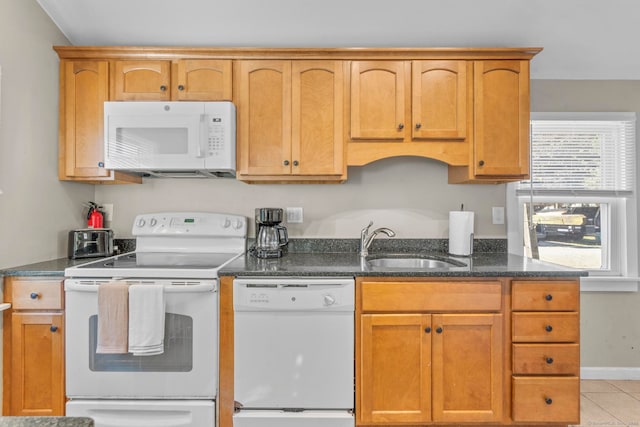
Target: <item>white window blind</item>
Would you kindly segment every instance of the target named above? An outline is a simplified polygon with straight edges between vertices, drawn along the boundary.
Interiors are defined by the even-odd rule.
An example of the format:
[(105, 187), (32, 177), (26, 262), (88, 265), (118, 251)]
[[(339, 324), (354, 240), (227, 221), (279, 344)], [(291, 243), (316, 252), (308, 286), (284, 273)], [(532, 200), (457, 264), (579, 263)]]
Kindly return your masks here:
[(531, 190), (529, 186), (533, 183), (533, 192), (538, 194), (560, 192), (574, 193), (605, 194), (631, 192), (635, 185), (635, 113), (533, 113), (531, 123), (531, 180), (520, 183), (518, 190), (527, 192)]

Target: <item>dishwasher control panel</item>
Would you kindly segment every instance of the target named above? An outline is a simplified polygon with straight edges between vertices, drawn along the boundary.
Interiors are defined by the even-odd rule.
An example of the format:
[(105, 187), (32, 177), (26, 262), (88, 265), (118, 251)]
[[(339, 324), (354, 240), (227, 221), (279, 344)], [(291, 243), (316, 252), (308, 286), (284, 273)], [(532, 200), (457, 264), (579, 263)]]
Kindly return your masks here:
[(354, 311), (355, 297), (355, 284), (353, 278), (303, 278), (299, 279), (291, 278), (258, 278), (254, 279), (234, 279), (234, 290), (233, 295), (235, 311), (324, 311)]

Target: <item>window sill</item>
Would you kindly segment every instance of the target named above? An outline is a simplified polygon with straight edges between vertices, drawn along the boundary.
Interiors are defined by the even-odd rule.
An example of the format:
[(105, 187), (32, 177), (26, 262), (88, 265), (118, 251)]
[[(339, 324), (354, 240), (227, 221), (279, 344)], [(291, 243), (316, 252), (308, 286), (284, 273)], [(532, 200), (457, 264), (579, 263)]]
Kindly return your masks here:
[(592, 276), (588, 277), (582, 277), (580, 280), (580, 288), (581, 292), (638, 292), (638, 283), (640, 282), (640, 278), (636, 277), (623, 277), (619, 276), (615, 277), (599, 276)]

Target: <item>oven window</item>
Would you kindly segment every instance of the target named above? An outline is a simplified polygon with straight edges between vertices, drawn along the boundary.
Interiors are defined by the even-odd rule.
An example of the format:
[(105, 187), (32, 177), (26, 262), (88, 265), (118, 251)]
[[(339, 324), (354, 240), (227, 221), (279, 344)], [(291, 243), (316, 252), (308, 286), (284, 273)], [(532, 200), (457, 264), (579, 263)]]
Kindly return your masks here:
[(166, 313), (165, 322), (164, 353), (160, 355), (146, 356), (134, 356), (130, 354), (96, 354), (98, 315), (92, 315), (89, 319), (89, 329), (90, 333), (89, 346), (89, 367), (91, 371), (122, 372), (190, 372), (193, 367), (193, 319), (187, 316), (170, 313)]

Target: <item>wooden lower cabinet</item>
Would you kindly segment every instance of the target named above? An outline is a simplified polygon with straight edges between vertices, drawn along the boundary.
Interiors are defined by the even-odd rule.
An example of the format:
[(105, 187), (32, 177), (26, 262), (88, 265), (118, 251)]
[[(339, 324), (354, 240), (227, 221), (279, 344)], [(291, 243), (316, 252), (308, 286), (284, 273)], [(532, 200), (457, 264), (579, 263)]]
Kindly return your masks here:
[[(358, 328), (357, 339), (356, 420), (359, 425), (416, 424), (482, 422), (499, 422), (503, 421), (504, 351), (504, 325), (502, 309), (502, 285), (498, 280), (482, 280), (463, 282), (430, 281), (372, 280), (359, 279), (357, 304)], [(464, 313), (452, 306), (451, 300), (459, 297)], [(427, 307), (419, 313), (415, 313), (418, 306)]]
[(363, 314), (361, 322), (361, 378), (359, 419), (364, 423), (482, 422), (501, 420), (502, 414), (502, 314)]
[(395, 422), (416, 423), (431, 420), (431, 335), (424, 331), (431, 326), (431, 316), (415, 314), (366, 314), (361, 317), (360, 338), (361, 342), (360, 373), (360, 394), (356, 401), (360, 403), (358, 411), (358, 421), (365, 423), (388, 423)]
[(31, 416), (44, 415), (51, 416), (64, 414), (64, 377), (60, 374), (64, 372), (63, 351), (63, 326), (64, 322), (62, 313), (12, 313), (12, 323), (11, 382), (11, 415), (26, 415)]
[(514, 422), (580, 424), (580, 409), (579, 296), (579, 280), (513, 280), (511, 293), (512, 299), (512, 418)]
[(579, 423), (580, 415), (579, 399), (580, 385), (578, 377), (529, 377), (513, 376), (513, 401), (512, 408), (514, 422), (532, 422)]
[(62, 280), (58, 279), (19, 277), (5, 277), (5, 300), (12, 303), (12, 308), (3, 313), (3, 416), (64, 416), (65, 395), (64, 382), (64, 322)]
[(510, 278), (439, 278), (357, 277), (356, 296), (356, 420), (357, 426), (428, 425), (459, 425), (477, 423), (484, 425), (556, 425), (579, 424), (580, 417), (579, 370), (579, 280), (571, 278), (558, 280), (549, 278), (514, 279)]
[(498, 421), (502, 419), (503, 397), (503, 319), (502, 314), (488, 314), (441, 314), (432, 316), (433, 326), (435, 332), (432, 336), (432, 419), (436, 422), (483, 422)]

